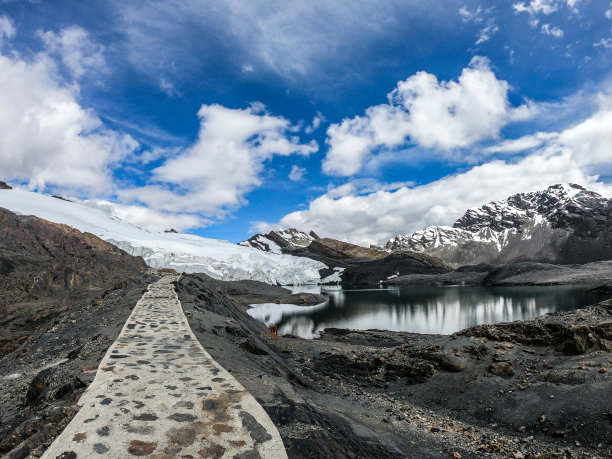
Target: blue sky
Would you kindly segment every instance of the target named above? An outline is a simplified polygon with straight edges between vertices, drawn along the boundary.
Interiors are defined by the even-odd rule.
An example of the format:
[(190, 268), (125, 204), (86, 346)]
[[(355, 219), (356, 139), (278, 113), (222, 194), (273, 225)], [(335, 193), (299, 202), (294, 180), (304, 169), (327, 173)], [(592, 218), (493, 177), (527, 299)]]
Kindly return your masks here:
[(575, 181), (610, 195), (612, 176), (612, 4), (606, 0), (541, 0), (485, 2), (365, 1), (351, 3), (328, 1), (157, 1), (144, 6), (136, 1), (0, 1), (0, 178), (35, 190), (64, 194), (154, 229), (173, 227), (205, 236), (240, 241), (257, 231), (290, 226), (364, 244), (374, 243), (433, 224), (449, 224), (470, 207), (517, 192), (538, 190), (558, 182)]

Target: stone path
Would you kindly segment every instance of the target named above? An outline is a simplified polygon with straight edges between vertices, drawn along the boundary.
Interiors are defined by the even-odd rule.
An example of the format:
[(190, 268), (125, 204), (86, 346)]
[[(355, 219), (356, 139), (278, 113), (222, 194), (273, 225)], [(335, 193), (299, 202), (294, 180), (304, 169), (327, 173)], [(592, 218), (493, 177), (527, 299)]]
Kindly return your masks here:
[(172, 284), (178, 276), (167, 276), (150, 286), (136, 306), (118, 338), (102, 360), (95, 379), (79, 401), (80, 410), (71, 422), (45, 453), (42, 458), (77, 458), (96, 457), (127, 458), (135, 456), (145, 456), (153, 458), (230, 458), (287, 458), (284, 446), (276, 428), (263, 409), (249, 393), (224, 369), (214, 361), (197, 340), (190, 328)]

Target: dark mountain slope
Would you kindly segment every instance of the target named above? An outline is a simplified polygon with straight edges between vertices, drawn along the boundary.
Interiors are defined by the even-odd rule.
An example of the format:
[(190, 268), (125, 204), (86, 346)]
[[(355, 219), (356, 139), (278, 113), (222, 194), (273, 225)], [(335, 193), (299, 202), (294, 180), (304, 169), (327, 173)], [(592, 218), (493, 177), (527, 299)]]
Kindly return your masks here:
[(153, 277), (142, 259), (132, 256), (90, 234), (30, 216), (21, 216), (0, 208), (0, 381), (0, 456), (10, 458), (39, 456), (46, 446), (64, 427), (75, 413), (77, 400), (95, 375), (95, 370), (110, 344), (115, 340), (132, 309)]

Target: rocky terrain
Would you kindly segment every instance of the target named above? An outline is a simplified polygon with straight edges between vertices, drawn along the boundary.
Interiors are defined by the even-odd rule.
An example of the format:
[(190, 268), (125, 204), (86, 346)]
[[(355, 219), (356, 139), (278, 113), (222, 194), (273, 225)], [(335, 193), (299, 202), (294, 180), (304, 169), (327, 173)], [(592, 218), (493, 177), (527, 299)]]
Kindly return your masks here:
[(307, 234), (294, 229), (290, 229), (282, 231), (274, 231), (265, 235), (259, 234), (240, 244), (252, 246), (264, 251), (278, 252), (311, 259), (324, 263), (327, 267), (320, 270), (320, 274), (323, 284), (364, 285), (378, 285), (381, 279), (414, 273), (425, 274), (438, 273), (450, 271), (451, 267), (437, 259), (428, 255), (411, 252), (403, 252), (390, 256), (389, 252), (376, 248), (369, 248), (329, 238), (320, 238), (314, 233)]
[(602, 293), (606, 293), (604, 284), (608, 284), (612, 278), (612, 261), (599, 261), (580, 265), (557, 265), (545, 263), (525, 262), (520, 262), (499, 266), (493, 266), (485, 264), (462, 267), (458, 269), (437, 274), (413, 274), (403, 275), (383, 280), (381, 284), (398, 285), (490, 285), (494, 286), (513, 285), (602, 285), (599, 289)]
[(410, 252), (405, 252), (390, 255), (382, 259), (369, 261), (353, 266), (346, 268), (342, 275), (342, 285), (347, 286), (367, 286), (378, 285), (383, 281), (411, 274), (427, 275), (447, 273), (451, 271), (450, 266), (436, 258), (422, 254)]
[(279, 253), (286, 253), (294, 249), (301, 247), (306, 247), (319, 238), (317, 234), (312, 231), (306, 233), (290, 227), (289, 229), (272, 231), (266, 234), (257, 234), (237, 245), (254, 248), (266, 252)]
[[(182, 276), (176, 288), (194, 332), (215, 359), (229, 370), (257, 399), (277, 426), (290, 457), (551, 457), (608, 457), (612, 452), (612, 402), (610, 398), (612, 353), (612, 303), (608, 302), (576, 312), (551, 314), (534, 320), (472, 328), (451, 336), (425, 335), (379, 331), (327, 330), (320, 339), (306, 340), (290, 336), (272, 337), (265, 326), (242, 313), (248, 306), (240, 298), (244, 293), (221, 292), (217, 283), (202, 275)], [(281, 291), (259, 301), (272, 301)]]
[(72, 417), (74, 404), (94, 375), (100, 360), (117, 335), (152, 276), (141, 258), (133, 257), (94, 236), (63, 225), (57, 225), (35, 217), (18, 216), (4, 209), (0, 210), (0, 321), (2, 331), (0, 338), (0, 455), (11, 457), (26, 457), (29, 451), (42, 451), (49, 440), (55, 437)]
[(470, 209), (450, 227), (433, 226), (409, 235), (400, 235), (388, 241), (385, 248), (394, 252), (413, 251), (437, 257), (455, 266), (483, 263), (504, 264), (520, 261), (529, 261), (559, 264), (585, 263), (612, 258), (612, 201), (579, 185), (554, 185), (543, 191), (516, 194), (504, 200), (490, 203), (478, 208)]
[[(174, 285), (191, 328), (206, 350), (258, 400), (277, 427), (290, 457), (412, 457), (416, 458), (445, 457), (610, 457), (612, 453), (612, 301), (572, 312), (551, 314), (531, 320), (474, 327), (452, 335), (424, 335), (375, 330), (361, 331), (327, 329), (319, 339), (307, 340), (288, 335), (280, 336), (245, 313), (251, 303), (289, 303), (309, 306), (325, 300), (321, 295), (295, 294), (281, 287), (250, 280), (224, 282), (202, 274), (184, 274)], [(93, 378), (97, 367), (148, 284), (160, 274), (129, 254), (93, 235), (34, 217), (17, 215), (0, 208), (0, 411), (0, 454), (10, 458), (38, 457), (75, 415), (76, 402)], [(482, 263), (453, 270), (446, 262), (424, 254), (386, 252), (313, 236), (309, 244), (291, 248), (342, 269), (352, 285), (372, 285), (380, 282), (438, 284), (453, 283), (505, 285), (528, 284), (601, 283), (600, 291), (608, 292), (612, 262), (600, 261), (579, 265), (521, 262), (498, 266)]]
[(312, 231), (306, 233), (293, 228), (283, 230), (273, 231), (266, 234), (257, 234), (238, 244), (244, 246), (249, 246), (265, 252), (281, 253), (310, 258), (327, 264), (329, 268), (340, 267), (346, 267), (352, 264), (383, 258), (387, 256), (389, 252), (376, 248), (367, 248), (358, 245), (329, 238), (322, 238)]
[(0, 356), (18, 347), (22, 342), (27, 341), (41, 324), (53, 320), (55, 316), (66, 312), (71, 307), (64, 301), (56, 301), (55, 296), (64, 293), (109, 288), (121, 288), (146, 271), (147, 267), (141, 258), (131, 257), (121, 250), (91, 234), (81, 232), (65, 225), (57, 225), (32, 216), (20, 216), (0, 207), (0, 290), (1, 320), (3, 331), (0, 341)]
[(433, 226), (409, 235), (400, 235), (388, 241), (384, 250), (374, 247), (368, 248), (291, 229), (256, 235), (241, 244), (253, 247), (266, 252), (276, 252), (314, 259), (328, 266), (319, 271), (323, 283), (340, 283), (345, 286), (376, 285), (380, 283), (409, 284), (528, 284), (585, 283), (589, 276), (596, 275), (592, 282), (600, 282), (603, 270), (608, 270), (608, 277), (612, 272), (607, 266), (595, 266), (590, 263), (612, 259), (612, 201), (579, 185), (554, 185), (543, 191), (517, 194), (505, 200), (494, 202), (469, 210), (450, 227)]
[[(530, 321), (476, 327), (451, 336), (422, 335), (379, 331), (327, 330), (318, 340), (305, 340), (290, 336), (275, 336), (263, 325), (244, 313), (250, 303), (273, 302), (316, 303), (320, 298), (306, 294), (292, 295), (288, 290), (256, 282), (222, 282), (201, 274), (183, 275), (175, 287), (194, 334), (214, 359), (234, 375), (264, 408), (278, 429), (290, 457), (483, 457), (608, 457), (612, 436), (612, 409), (609, 394), (612, 353), (612, 304), (608, 302), (573, 313), (553, 314)], [(22, 348), (7, 353), (0, 361), (2, 417), (1, 452), (12, 459), (42, 452), (74, 415), (74, 403), (93, 377), (95, 367), (118, 333), (151, 276), (134, 277), (131, 285), (108, 290), (73, 290), (68, 310), (40, 326)]]

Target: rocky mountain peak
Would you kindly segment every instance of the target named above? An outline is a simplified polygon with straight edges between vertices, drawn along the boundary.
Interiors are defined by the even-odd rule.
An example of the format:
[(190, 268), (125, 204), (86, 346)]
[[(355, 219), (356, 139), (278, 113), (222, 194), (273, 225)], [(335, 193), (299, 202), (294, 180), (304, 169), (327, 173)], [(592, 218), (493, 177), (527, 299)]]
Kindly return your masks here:
[[(602, 259), (609, 250), (612, 257), (612, 248), (609, 243), (612, 207), (612, 201), (580, 185), (570, 183), (553, 185), (542, 191), (515, 194), (503, 200), (491, 202), (479, 207), (470, 209), (450, 227), (442, 226), (433, 226), (409, 235), (401, 235), (391, 239), (385, 247), (391, 251), (417, 251), (440, 257), (444, 260), (455, 264), (515, 260), (513, 259), (556, 262), (565, 260)], [(582, 247), (598, 237), (602, 246), (600, 256), (594, 248), (592, 255), (580, 254), (577, 248), (561, 249), (558, 245), (570, 241), (568, 247)], [(592, 251), (585, 246), (582, 250)]]
[(288, 250), (301, 247), (307, 247), (315, 240), (320, 239), (314, 231), (307, 233), (294, 228), (289, 228), (282, 230), (274, 230), (266, 234), (257, 234), (245, 241), (239, 243), (240, 246), (252, 247), (266, 252), (281, 253), (283, 249)]
[(554, 227), (562, 227), (567, 226), (566, 217), (577, 212), (581, 209), (591, 209), (606, 206), (607, 200), (597, 193), (576, 184), (555, 184), (542, 191), (515, 194), (506, 199), (489, 203), (477, 208), (470, 209), (459, 219), (453, 224), (453, 228), (463, 229), (475, 233), (487, 229), (496, 232), (519, 228), (531, 220), (546, 220)]
[(13, 188), (5, 182), (4, 181), (0, 181), (0, 190), (10, 190)]

